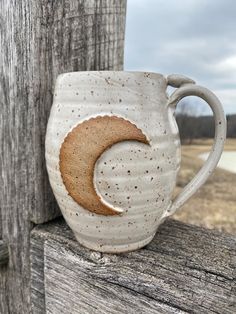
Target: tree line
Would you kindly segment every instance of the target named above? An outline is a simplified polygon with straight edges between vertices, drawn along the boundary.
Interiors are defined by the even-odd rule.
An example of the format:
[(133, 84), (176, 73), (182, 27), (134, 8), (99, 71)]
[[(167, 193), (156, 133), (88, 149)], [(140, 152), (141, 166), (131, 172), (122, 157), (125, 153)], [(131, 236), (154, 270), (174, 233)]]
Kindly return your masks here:
[[(208, 138), (213, 138), (215, 129), (214, 126), (214, 120), (213, 116), (195, 116), (180, 112), (176, 116), (176, 120), (178, 125), (181, 141), (188, 142), (186, 143), (191, 143), (193, 139)], [(227, 123), (227, 137), (232, 138), (236, 138), (236, 114), (226, 115)]]

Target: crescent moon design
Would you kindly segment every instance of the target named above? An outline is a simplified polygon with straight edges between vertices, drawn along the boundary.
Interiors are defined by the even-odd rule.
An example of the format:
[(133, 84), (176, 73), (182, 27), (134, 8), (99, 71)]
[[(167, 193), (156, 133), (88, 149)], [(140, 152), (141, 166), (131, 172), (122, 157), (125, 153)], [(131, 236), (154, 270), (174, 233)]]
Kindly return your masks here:
[(134, 140), (146, 144), (150, 144), (147, 138), (137, 126), (129, 121), (116, 116), (99, 116), (82, 122), (72, 129), (65, 138), (60, 148), (59, 163), (60, 170), (63, 182), (70, 196), (80, 205), (85, 209), (97, 214), (106, 215), (119, 215), (121, 212), (103, 202), (102, 198), (98, 195), (94, 186), (94, 170), (96, 162), (103, 152), (113, 145), (122, 141)]

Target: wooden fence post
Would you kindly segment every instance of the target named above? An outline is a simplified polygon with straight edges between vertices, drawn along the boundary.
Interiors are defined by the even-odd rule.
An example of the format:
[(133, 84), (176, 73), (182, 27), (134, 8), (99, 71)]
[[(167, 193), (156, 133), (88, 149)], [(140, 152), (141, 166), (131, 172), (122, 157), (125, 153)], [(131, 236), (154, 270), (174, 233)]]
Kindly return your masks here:
[(47, 179), (44, 157), (44, 139), (47, 120), (52, 101), (52, 95), (55, 79), (58, 74), (63, 72), (83, 70), (121, 70), (123, 65), (123, 53), (126, 7), (126, 0), (94, 0), (90, 1), (82, 0), (0, 0), (0, 7), (0, 143), (1, 147), (0, 162), (1, 175), (0, 180), (1, 191), (0, 196), (1, 215), (2, 225), (0, 237), (9, 247), (9, 264), (0, 269), (0, 312), (5, 314), (30, 313), (30, 306), (29, 239), (30, 231), (35, 223), (41, 223), (56, 217), (59, 213)]

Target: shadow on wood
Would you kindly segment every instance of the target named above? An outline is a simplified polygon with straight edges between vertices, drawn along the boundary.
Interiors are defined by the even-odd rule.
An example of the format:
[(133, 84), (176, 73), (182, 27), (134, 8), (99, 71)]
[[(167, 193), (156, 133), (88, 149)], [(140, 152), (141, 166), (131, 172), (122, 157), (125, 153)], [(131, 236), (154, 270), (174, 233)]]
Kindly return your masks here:
[(0, 242), (0, 266), (3, 265), (7, 264), (9, 257), (8, 247), (7, 244), (5, 244), (1, 239)]

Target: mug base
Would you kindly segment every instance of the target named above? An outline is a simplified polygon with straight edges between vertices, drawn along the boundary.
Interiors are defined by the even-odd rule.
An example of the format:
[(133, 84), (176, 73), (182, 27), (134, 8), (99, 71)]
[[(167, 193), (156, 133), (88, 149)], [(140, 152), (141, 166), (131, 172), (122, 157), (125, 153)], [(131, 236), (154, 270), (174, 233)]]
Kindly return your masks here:
[(137, 242), (126, 244), (117, 245), (116, 243), (115, 245), (109, 244), (100, 244), (89, 241), (82, 239), (80, 235), (75, 233), (74, 234), (75, 236), (77, 241), (82, 245), (87, 248), (92, 250), (104, 253), (111, 253), (115, 254), (118, 253), (122, 253), (134, 251), (139, 249), (151, 242), (155, 235), (155, 233), (143, 240)]

